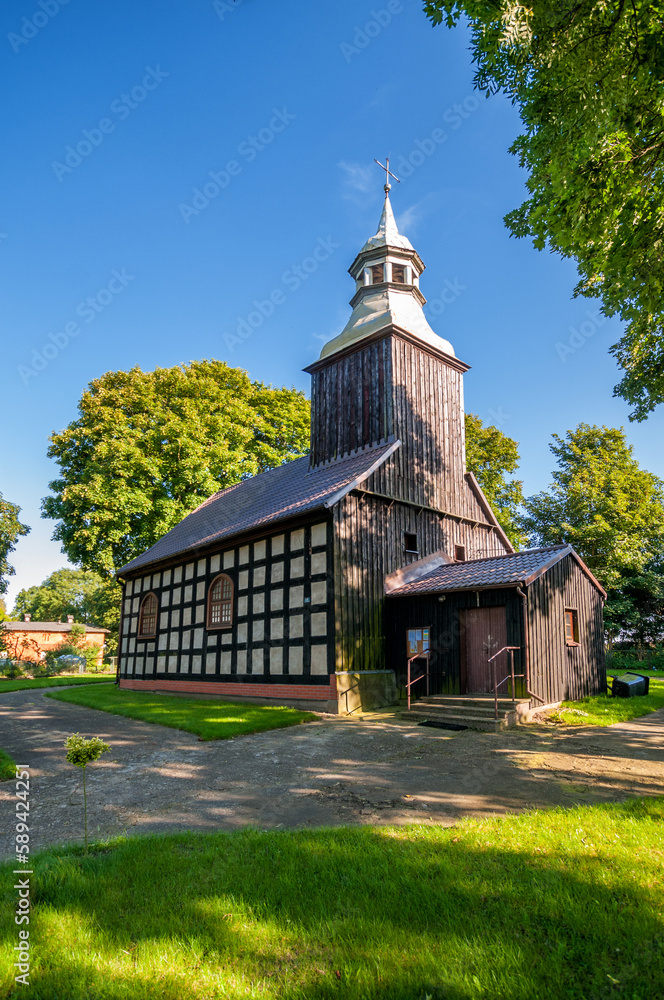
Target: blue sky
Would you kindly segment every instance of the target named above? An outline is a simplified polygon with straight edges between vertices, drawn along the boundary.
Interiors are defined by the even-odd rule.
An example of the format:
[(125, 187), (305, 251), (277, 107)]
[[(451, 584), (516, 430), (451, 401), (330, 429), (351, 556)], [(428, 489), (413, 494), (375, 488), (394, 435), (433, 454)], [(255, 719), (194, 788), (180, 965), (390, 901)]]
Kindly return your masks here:
[[(374, 234), (382, 203), (382, 176), (372, 160), (389, 154), (402, 181), (391, 193), (397, 219), (428, 265), (422, 280), (432, 325), (472, 367), (466, 378), (466, 407), (519, 440), (526, 493), (546, 488), (552, 467), (549, 439), (582, 421), (628, 426), (628, 406), (611, 395), (619, 374), (606, 349), (620, 336), (620, 323), (601, 319), (594, 302), (571, 299), (575, 266), (509, 237), (502, 216), (523, 200), (525, 176), (507, 149), (520, 128), (515, 110), (502, 98), (476, 95), (466, 32), (430, 27), (417, 0), (270, 3), (266, 0), (148, 0), (84, 5), (80, 0), (13, 0), (1, 10), (2, 79), (5, 98), (0, 263), (3, 274), (3, 390), (6, 434), (1, 492), (20, 506), (33, 533), (20, 543), (12, 561), (17, 569), (9, 597), (67, 563), (38, 507), (58, 469), (46, 458), (48, 435), (75, 419), (77, 402), (89, 381), (109, 370), (166, 366), (212, 356), (247, 369), (253, 378), (308, 390), (310, 380), (301, 370), (344, 325), (354, 285), (345, 271), (367, 237)], [(664, 476), (661, 447), (664, 418), (659, 411), (645, 423), (627, 427), (637, 458), (647, 469)], [(237, 325), (278, 289), (280, 305), (242, 342), (233, 342)], [(329, 255), (301, 281), (293, 277), (321, 240)]]

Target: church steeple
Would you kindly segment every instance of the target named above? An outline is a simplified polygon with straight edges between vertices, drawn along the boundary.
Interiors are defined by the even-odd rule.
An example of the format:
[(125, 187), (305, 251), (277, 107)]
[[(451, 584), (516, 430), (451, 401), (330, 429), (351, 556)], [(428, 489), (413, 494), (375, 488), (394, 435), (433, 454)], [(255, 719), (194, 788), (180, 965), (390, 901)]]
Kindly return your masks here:
[(420, 277), (426, 266), (408, 239), (399, 232), (389, 197), (390, 185), (386, 182), (384, 205), (376, 234), (366, 241), (348, 271), (355, 280), (356, 290), (350, 302), (352, 313), (342, 332), (323, 347), (320, 359), (345, 349), (383, 329), (393, 327), (412, 336), (445, 354), (455, 357), (452, 345), (434, 332), (427, 321), (422, 308), (426, 301), (419, 287)]

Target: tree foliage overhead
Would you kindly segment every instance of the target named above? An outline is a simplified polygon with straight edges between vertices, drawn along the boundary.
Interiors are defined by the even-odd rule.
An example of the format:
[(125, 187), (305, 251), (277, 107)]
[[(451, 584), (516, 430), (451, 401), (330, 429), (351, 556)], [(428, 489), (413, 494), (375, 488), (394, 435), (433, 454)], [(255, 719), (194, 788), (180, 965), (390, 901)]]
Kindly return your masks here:
[(303, 393), (283, 387), (275, 388), (251, 380), (246, 372), (215, 360), (205, 360), (146, 373), (137, 367), (128, 372), (111, 372), (92, 382), (79, 403), (79, 418), (52, 438), (48, 454), (60, 465), (60, 477), (49, 485), (53, 494), (42, 501), (43, 516), (57, 520), (54, 535), (72, 562), (107, 576), (150, 546), (211, 494), (247, 477), (272, 468), (307, 452), (309, 439), (309, 405)]
[(428, 0), (423, 7), (433, 22), (453, 26), (464, 16), (470, 20), (477, 86), (488, 93), (503, 91), (519, 108), (525, 131), (510, 148), (529, 172), (527, 201), (505, 218), (515, 236), (530, 236), (538, 248), (547, 247), (577, 262), (580, 278), (575, 293), (600, 298), (606, 316), (618, 314), (627, 325), (623, 337), (612, 349), (625, 374), (615, 391), (633, 405), (632, 419), (642, 420), (664, 397), (664, 275), (662, 258), (664, 231), (664, 4), (633, 0), (565, 0), (555, 3), (533, 0), (525, 6), (511, 0)]
[(468, 471), (473, 472), (481, 488), (495, 512), (499, 522), (515, 547), (519, 549), (525, 542), (526, 538), (519, 522), (519, 509), (523, 499), (522, 482), (511, 477), (519, 465), (518, 443), (494, 426), (484, 426), (480, 417), (474, 414), (465, 414), (466, 462)]
[(656, 476), (640, 468), (622, 429), (593, 426), (583, 423), (562, 438), (555, 434), (551, 450), (559, 463), (550, 490), (526, 499), (524, 525), (534, 544), (570, 543), (607, 590), (621, 588), (626, 576), (642, 575), (651, 561), (658, 557), (664, 544), (664, 483)]
[(31, 528), (19, 521), (20, 507), (4, 499), (0, 492), (0, 594), (5, 593), (8, 587), (8, 577), (14, 575), (15, 571), (8, 561), (9, 554), (14, 551), (19, 538), (28, 534)]

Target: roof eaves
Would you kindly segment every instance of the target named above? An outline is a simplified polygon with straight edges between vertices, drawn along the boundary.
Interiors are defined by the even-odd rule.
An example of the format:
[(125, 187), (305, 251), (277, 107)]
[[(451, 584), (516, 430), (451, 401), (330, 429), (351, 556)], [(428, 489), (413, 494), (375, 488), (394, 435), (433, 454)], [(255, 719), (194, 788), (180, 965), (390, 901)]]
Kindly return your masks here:
[(337, 491), (324, 502), (324, 506), (328, 509), (334, 506), (350, 492), (358, 487), (378, 469), (383, 465), (385, 461), (401, 447), (401, 442), (398, 438), (388, 447), (384, 453), (375, 459), (373, 463), (358, 476), (349, 483)]

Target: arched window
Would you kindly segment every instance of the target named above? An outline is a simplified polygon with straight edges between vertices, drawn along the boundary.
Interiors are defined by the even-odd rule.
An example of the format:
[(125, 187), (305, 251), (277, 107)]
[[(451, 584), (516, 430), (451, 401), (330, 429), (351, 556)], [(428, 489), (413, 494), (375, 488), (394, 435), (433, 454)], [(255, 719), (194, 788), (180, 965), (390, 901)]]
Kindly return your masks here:
[(208, 600), (207, 628), (226, 628), (231, 627), (233, 618), (233, 583), (227, 575), (221, 574), (214, 579), (209, 589)]
[(155, 593), (149, 593), (143, 600), (140, 607), (138, 637), (153, 637), (156, 635), (157, 625), (158, 601)]

